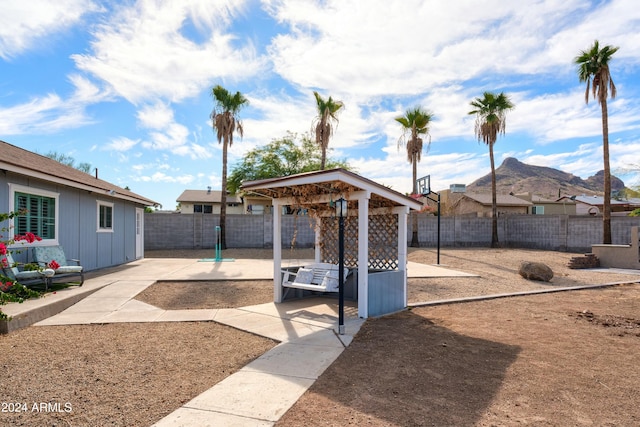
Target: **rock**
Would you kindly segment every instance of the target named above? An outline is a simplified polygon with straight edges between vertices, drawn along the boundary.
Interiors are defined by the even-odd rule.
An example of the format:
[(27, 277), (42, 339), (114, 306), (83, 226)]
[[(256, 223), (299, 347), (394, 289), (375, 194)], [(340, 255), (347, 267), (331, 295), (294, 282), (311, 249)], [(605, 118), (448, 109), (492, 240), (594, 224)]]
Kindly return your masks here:
[(522, 262), (519, 269), (519, 274), (526, 279), (531, 280), (543, 281), (548, 282), (553, 278), (554, 274), (550, 267), (543, 263), (537, 262)]

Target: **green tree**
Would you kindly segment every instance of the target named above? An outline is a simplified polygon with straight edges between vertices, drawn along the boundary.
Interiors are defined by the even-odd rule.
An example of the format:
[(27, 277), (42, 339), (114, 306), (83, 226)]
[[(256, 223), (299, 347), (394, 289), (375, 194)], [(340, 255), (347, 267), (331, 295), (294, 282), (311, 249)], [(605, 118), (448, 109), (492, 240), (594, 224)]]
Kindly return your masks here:
[(503, 92), (497, 95), (490, 92), (484, 92), (483, 98), (476, 98), (471, 102), (471, 106), (475, 109), (467, 114), (476, 115), (475, 127), (474, 131), (477, 138), (489, 147), (491, 173), (492, 195), (492, 236), (491, 247), (499, 247), (497, 220), (497, 204), (496, 181), (494, 155), (493, 147), (497, 140), (499, 134), (505, 135), (506, 125), (506, 113), (515, 107), (507, 95)]
[(83, 162), (75, 166), (75, 159), (68, 155), (62, 153), (58, 153), (54, 151), (52, 151), (44, 155), (47, 157), (60, 163), (73, 168), (77, 169), (86, 173), (90, 173), (92, 169), (91, 163)]
[(607, 99), (610, 95), (612, 99), (616, 97), (616, 88), (609, 70), (609, 62), (619, 47), (613, 47), (609, 45), (600, 48), (599, 43), (596, 39), (590, 50), (582, 51), (574, 60), (574, 64), (578, 66), (578, 75), (580, 82), (586, 83), (585, 98), (585, 104), (589, 102), (589, 92), (597, 100), (601, 107), (602, 130), (603, 140), (604, 184), (603, 225), (603, 244), (611, 244), (612, 240), (611, 235), (611, 175), (609, 157), (608, 124), (608, 118)]
[[(242, 161), (233, 167), (228, 180), (227, 189), (233, 194), (238, 192), (243, 182), (292, 175), (300, 173), (319, 170), (322, 159), (321, 149), (306, 134), (300, 139), (297, 134), (289, 133), (282, 138), (273, 140), (265, 146), (258, 147), (246, 153)], [(326, 165), (329, 169), (340, 167), (346, 169), (351, 169), (345, 161), (326, 158)]]
[(226, 217), (226, 197), (227, 177), (227, 155), (228, 149), (233, 143), (233, 135), (236, 131), (242, 139), (243, 133), (243, 128), (242, 123), (238, 115), (240, 110), (249, 103), (248, 99), (238, 91), (233, 95), (220, 85), (218, 85), (213, 88), (211, 93), (214, 101), (214, 108), (210, 116), (212, 121), (212, 128), (217, 134), (218, 143), (223, 143), (222, 156), (222, 182), (220, 220), (220, 236), (222, 249), (226, 249), (226, 237), (225, 233)]
[[(407, 151), (407, 160), (412, 166), (412, 194), (417, 194), (417, 163), (420, 162), (423, 149), (423, 140), (420, 135), (425, 135), (429, 137), (428, 146), (430, 145), (430, 131), (429, 126), (433, 118), (433, 113), (418, 107), (407, 110), (404, 116), (396, 117), (395, 120), (402, 125), (403, 132), (398, 141), (398, 150), (401, 146), (405, 146)], [(411, 246), (415, 247), (419, 246), (418, 235), (417, 217), (414, 213), (413, 217)]]
[(333, 122), (338, 123), (337, 113), (345, 106), (341, 101), (333, 100), (331, 96), (326, 100), (321, 97), (315, 90), (314, 93), (318, 115), (314, 120), (312, 126), (312, 132), (315, 136), (315, 140), (321, 149), (322, 156), (321, 157), (320, 170), (324, 170), (326, 165), (326, 153), (329, 143), (329, 141), (334, 132)]

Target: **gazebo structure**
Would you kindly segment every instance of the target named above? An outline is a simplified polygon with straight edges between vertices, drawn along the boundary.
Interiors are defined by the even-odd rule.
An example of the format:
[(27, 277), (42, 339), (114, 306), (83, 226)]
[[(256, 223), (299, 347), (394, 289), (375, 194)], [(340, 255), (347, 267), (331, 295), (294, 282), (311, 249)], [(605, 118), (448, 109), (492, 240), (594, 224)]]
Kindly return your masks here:
[(356, 174), (340, 168), (242, 183), (242, 190), (249, 194), (258, 194), (272, 199), (273, 213), (274, 297), (276, 303), (283, 302), (281, 217), (284, 205), (294, 209), (303, 209), (316, 220), (315, 233), (315, 262), (338, 263), (338, 221), (335, 214), (334, 203), (340, 199), (348, 200), (348, 213), (344, 223), (344, 266), (355, 271), (358, 315), (362, 318), (387, 314), (404, 309), (407, 305), (407, 219), (410, 209), (418, 210), (423, 206), (420, 202)]

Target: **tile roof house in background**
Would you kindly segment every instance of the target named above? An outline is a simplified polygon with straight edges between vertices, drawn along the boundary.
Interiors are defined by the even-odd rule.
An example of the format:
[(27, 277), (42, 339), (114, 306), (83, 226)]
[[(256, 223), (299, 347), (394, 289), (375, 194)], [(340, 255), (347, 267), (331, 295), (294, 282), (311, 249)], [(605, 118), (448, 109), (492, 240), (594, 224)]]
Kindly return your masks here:
[(532, 206), (529, 213), (537, 215), (576, 215), (576, 203), (571, 200), (552, 200), (529, 193), (523, 193), (519, 194), (514, 194), (514, 196), (531, 202)]
[[(185, 190), (176, 200), (180, 205), (180, 212), (184, 214), (202, 213), (205, 214), (220, 214), (221, 198), (221, 191), (213, 190), (210, 189), (206, 190)], [(245, 212), (242, 198), (237, 195), (227, 194), (227, 214), (241, 214)]]
[[(492, 195), (488, 193), (468, 193), (452, 192), (446, 190), (441, 193), (441, 202), (443, 215), (457, 215), (455, 216), (467, 215), (481, 217), (491, 217), (492, 213)], [(533, 204), (529, 201), (510, 195), (497, 194), (497, 202), (498, 216), (520, 214), (528, 214)]]
[[(574, 201), (576, 205), (576, 215), (596, 215), (601, 214), (604, 203), (604, 198), (601, 196), (592, 196), (582, 195), (580, 196), (563, 196), (557, 201)], [(625, 200), (618, 200), (611, 198), (611, 211), (613, 215), (626, 215), (631, 211), (640, 207), (640, 204), (635, 199)]]
[[(0, 141), (0, 212), (18, 211), (23, 208), (29, 210), (26, 215), (15, 218), (10, 224), (4, 223), (2, 227), (12, 227), (11, 234), (22, 234), (29, 231), (40, 236), (44, 240), (32, 244), (46, 246), (61, 245), (68, 257), (79, 259), (86, 271), (122, 264), (144, 257), (144, 208), (148, 206), (159, 206), (157, 202), (100, 179), (95, 176), (65, 165), (49, 158)], [(24, 250), (19, 254), (15, 254), (16, 261), (30, 261), (31, 251)]]

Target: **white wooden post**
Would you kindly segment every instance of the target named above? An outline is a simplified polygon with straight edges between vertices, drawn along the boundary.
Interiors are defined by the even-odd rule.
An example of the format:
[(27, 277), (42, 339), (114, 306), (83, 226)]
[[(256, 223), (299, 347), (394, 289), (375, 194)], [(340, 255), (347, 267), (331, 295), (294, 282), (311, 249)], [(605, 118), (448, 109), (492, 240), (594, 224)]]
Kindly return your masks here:
[(274, 268), (274, 302), (278, 303), (282, 302), (281, 269), (282, 264), (281, 260), (282, 256), (281, 227), (281, 222), (282, 210), (280, 201), (274, 198), (272, 202), (273, 206), (273, 246)]
[(357, 192), (358, 208), (358, 316), (361, 318), (368, 318), (368, 232), (368, 220), (370, 191)]
[(407, 278), (407, 248), (408, 244), (407, 237), (407, 230), (408, 216), (410, 208), (406, 206), (402, 206), (394, 208), (393, 212), (398, 215), (398, 270), (403, 272), (403, 288), (404, 306), (407, 307), (408, 303)]

